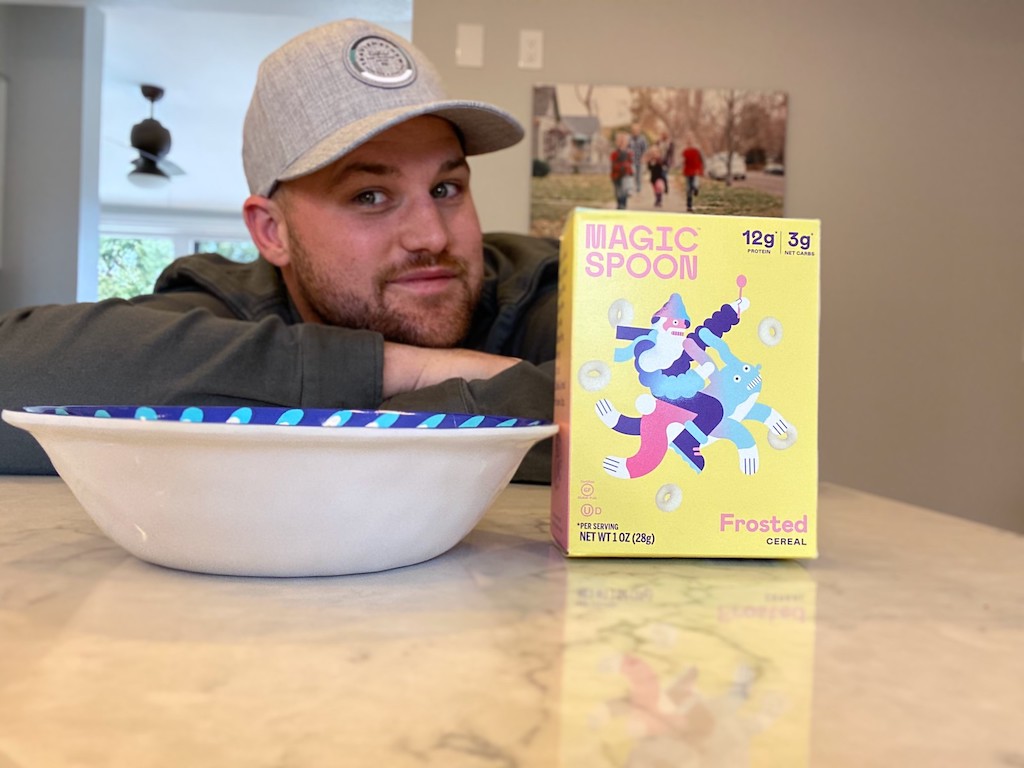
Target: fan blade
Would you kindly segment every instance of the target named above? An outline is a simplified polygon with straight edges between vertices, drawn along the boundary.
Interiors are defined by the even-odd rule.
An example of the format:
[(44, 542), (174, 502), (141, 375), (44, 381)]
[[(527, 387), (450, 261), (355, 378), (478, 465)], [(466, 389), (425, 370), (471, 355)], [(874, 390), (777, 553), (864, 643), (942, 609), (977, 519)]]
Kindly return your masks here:
[(186, 173), (181, 167), (165, 158), (140, 150), (136, 150), (141, 157), (146, 158), (152, 161), (164, 172), (169, 175), (182, 175)]
[(184, 175), (185, 171), (178, 165), (166, 159), (161, 159), (156, 164), (166, 173), (171, 176), (180, 175)]
[[(105, 138), (107, 142), (123, 149), (130, 150), (133, 154), (137, 154), (141, 158), (145, 158), (157, 164), (163, 172), (170, 176), (183, 175), (187, 172), (178, 165), (166, 159), (138, 149), (120, 140), (109, 136)], [(138, 168), (139, 159), (135, 159), (130, 162)]]

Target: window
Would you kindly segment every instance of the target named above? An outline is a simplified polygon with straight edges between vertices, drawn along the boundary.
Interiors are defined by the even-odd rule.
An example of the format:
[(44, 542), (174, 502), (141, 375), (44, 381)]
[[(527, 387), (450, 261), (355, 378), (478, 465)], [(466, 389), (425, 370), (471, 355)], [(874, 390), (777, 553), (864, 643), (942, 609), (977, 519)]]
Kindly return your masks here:
[(233, 261), (245, 263), (256, 260), (259, 254), (255, 246), (251, 241), (235, 240), (196, 240), (193, 245), (193, 253), (217, 253)]
[(101, 300), (114, 297), (127, 298), (151, 292), (159, 275), (175, 258), (191, 253), (218, 253), (233, 261), (250, 263), (259, 256), (240, 218), (211, 214), (186, 214), (170, 212), (138, 211), (116, 209), (105, 210), (101, 223), (97, 275), (97, 299)]
[(175, 256), (173, 240), (169, 238), (139, 238), (100, 236), (97, 294), (99, 299), (118, 297), (127, 298), (152, 291), (156, 278)]
[[(151, 292), (159, 275), (180, 254), (175, 247), (175, 239), (167, 237), (136, 237), (100, 236), (97, 295), (100, 300), (114, 297), (127, 298)], [(250, 262), (258, 258), (258, 251), (250, 241), (234, 240), (192, 240), (190, 253), (217, 253), (233, 261)]]

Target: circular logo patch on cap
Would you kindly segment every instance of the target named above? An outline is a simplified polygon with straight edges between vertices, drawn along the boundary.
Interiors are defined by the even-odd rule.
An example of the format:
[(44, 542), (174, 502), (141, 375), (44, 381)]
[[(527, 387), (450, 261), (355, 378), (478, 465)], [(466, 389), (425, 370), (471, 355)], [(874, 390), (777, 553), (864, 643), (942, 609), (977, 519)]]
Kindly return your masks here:
[(358, 40), (349, 48), (346, 59), (346, 64), (351, 73), (357, 78), (368, 85), (391, 88), (404, 86), (412, 82), (416, 76), (415, 66), (409, 55), (397, 45), (386, 39), (376, 36), (367, 36)]

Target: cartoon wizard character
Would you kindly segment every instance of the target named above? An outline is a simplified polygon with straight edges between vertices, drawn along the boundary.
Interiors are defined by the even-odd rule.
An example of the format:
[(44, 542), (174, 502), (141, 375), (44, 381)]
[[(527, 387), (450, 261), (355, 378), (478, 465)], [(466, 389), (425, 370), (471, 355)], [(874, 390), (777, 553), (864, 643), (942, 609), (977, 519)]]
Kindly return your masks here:
[(608, 456), (604, 463), (605, 471), (615, 477), (634, 478), (648, 474), (658, 466), (671, 446), (698, 474), (706, 465), (700, 448), (723, 418), (723, 404), (703, 390), (716, 367), (706, 352), (707, 343), (700, 337), (700, 331), (705, 328), (719, 338), (738, 323), (741, 314), (750, 304), (745, 297), (724, 305), (691, 332), (691, 321), (680, 295), (674, 292), (665, 304), (652, 316), (650, 328), (619, 326), (616, 332), (617, 338), (631, 341), (629, 345), (616, 351), (615, 360), (622, 363), (632, 356), (641, 384), (649, 389), (650, 394), (640, 395), (636, 404), (640, 417), (625, 416), (604, 399), (594, 407), (604, 423), (619, 433), (641, 436), (640, 448), (634, 456), (626, 458)]

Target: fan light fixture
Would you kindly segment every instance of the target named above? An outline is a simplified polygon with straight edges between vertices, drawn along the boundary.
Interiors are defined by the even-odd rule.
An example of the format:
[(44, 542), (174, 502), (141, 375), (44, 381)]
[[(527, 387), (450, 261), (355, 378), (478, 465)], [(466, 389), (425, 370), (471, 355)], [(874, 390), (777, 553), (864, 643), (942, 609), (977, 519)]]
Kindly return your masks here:
[(139, 151), (139, 157), (132, 162), (134, 168), (128, 174), (129, 181), (142, 188), (152, 189), (164, 187), (170, 182), (170, 177), (160, 166), (160, 161), (171, 149), (171, 136), (169, 131), (153, 117), (153, 105), (164, 96), (164, 90), (157, 86), (142, 84), (141, 89), (142, 95), (151, 103), (150, 116), (133, 126), (131, 133), (131, 146)]
[(143, 158), (134, 162), (138, 163), (137, 167), (128, 173), (128, 180), (138, 187), (150, 189), (162, 188), (170, 182), (170, 177), (159, 168), (154, 161), (148, 158)]

